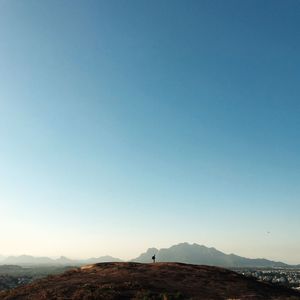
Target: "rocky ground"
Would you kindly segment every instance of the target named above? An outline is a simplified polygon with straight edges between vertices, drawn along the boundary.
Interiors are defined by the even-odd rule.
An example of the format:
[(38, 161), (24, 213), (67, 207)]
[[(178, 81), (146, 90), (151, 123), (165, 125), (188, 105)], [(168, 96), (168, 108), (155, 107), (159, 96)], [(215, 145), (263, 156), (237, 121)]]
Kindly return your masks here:
[(245, 277), (232, 271), (226, 269), (208, 266), (204, 266), (175, 263), (159, 263), (151, 264), (129, 263), (101, 263), (70, 270), (60, 275), (50, 276), (46, 278), (38, 280), (28, 285), (24, 286), (8, 291), (4, 291), (0, 293), (0, 299), (11, 300), (28, 299), (32, 300), (49, 299), (72, 299), (76, 300), (117, 299), (161, 299), (165, 300), (180, 299), (281, 299), (300, 299), (300, 294), (296, 291), (281, 287), (277, 287), (270, 284), (259, 282), (254, 279)]

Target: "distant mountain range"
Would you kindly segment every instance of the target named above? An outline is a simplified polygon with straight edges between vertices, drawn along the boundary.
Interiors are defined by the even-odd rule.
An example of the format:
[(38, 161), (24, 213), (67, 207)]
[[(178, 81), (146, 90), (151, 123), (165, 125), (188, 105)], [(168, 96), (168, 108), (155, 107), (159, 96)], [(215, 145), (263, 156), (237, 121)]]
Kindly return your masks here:
[(19, 256), (9, 256), (5, 258), (0, 261), (0, 265), (18, 265), (22, 266), (31, 265), (29, 266), (36, 265), (51, 265), (72, 266), (76, 266), (80, 265), (93, 264), (103, 262), (121, 262), (121, 260), (120, 259), (109, 256), (103, 256), (96, 258), (91, 258), (83, 260), (75, 260), (62, 256), (61, 257), (57, 259), (53, 259), (48, 257), (36, 257), (28, 255), (23, 255)]
[[(155, 253), (157, 261), (162, 262), (179, 262), (191, 264), (206, 265), (225, 267), (296, 267), (281, 262), (273, 261), (262, 258), (252, 259), (243, 257), (233, 254), (226, 254), (214, 248), (210, 248), (205, 246), (196, 244), (181, 243), (167, 248), (160, 249), (150, 248), (147, 251), (131, 261), (136, 262), (147, 263), (152, 262), (151, 258)], [(63, 256), (57, 259), (53, 259), (48, 257), (37, 257), (26, 255), (19, 256), (9, 256), (0, 260), (0, 265), (18, 265), (22, 266), (27, 265), (56, 265), (73, 266), (91, 264), (103, 262), (120, 262), (123, 260), (109, 256), (103, 256), (96, 258), (91, 258), (83, 260), (74, 260)]]
[(156, 254), (157, 261), (164, 262), (179, 262), (191, 264), (207, 265), (223, 267), (287, 267), (291, 265), (280, 262), (273, 261), (261, 258), (253, 259), (243, 257), (233, 254), (226, 254), (214, 248), (209, 248), (205, 246), (196, 244), (180, 243), (182, 244), (175, 245), (168, 248), (161, 249), (159, 250), (155, 248), (150, 248), (144, 253), (131, 261), (138, 262), (143, 262), (141, 263), (151, 262), (152, 255)]

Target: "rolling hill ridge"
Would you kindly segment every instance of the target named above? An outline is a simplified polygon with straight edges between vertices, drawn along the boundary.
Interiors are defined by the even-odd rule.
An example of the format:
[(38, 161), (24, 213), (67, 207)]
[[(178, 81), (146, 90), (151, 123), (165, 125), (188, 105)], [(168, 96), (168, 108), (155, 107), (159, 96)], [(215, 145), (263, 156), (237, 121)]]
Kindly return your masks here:
[(145, 299), (159, 300), (200, 299), (266, 299), (273, 300), (288, 299), (293, 300), (300, 299), (300, 293), (293, 290), (256, 281), (255, 279), (245, 277), (232, 271), (216, 267), (175, 263), (158, 263), (152, 264), (130, 263), (103, 263), (90, 265), (68, 271), (61, 275), (50, 276), (22, 287), (0, 293), (0, 300), (20, 300), (24, 299), (37, 300), (43, 299), (80, 300), (84, 299), (88, 300)]

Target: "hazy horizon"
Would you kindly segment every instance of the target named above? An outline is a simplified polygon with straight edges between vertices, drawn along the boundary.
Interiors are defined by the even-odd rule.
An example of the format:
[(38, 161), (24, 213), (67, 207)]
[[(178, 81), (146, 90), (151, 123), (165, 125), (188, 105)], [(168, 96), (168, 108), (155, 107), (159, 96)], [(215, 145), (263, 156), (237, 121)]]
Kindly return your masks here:
[(0, 227), (0, 254), (28, 254), (38, 256), (94, 257), (106, 254), (124, 259), (132, 258), (151, 247), (163, 248), (186, 241), (213, 247), (224, 252), (252, 258), (262, 257), (294, 264), (300, 264), (300, 155), (300, 37), (300, 1), (256, 0), (147, 1), (143, 0), (121, 1), (36, 1), (0, 0)]
[[(154, 248), (158, 250), (167, 249), (174, 246), (178, 246), (181, 244), (187, 244), (191, 245), (204, 246), (208, 248), (213, 248), (224, 253), (228, 255), (232, 254), (243, 257), (253, 259), (265, 259), (269, 260), (278, 261), (292, 265), (299, 265), (299, 262), (293, 262), (281, 261), (275, 258), (274, 259), (267, 257), (248, 257), (241, 255), (238, 253), (234, 253), (223, 251), (222, 250), (212, 246), (207, 246), (202, 244), (194, 243), (182, 242), (180, 243), (171, 245), (164, 247), (154, 247), (156, 246), (149, 247), (145, 249), (140, 252), (137, 252), (134, 256), (128, 257), (120, 257), (112, 255), (109, 253), (91, 256), (80, 257), (76, 256), (70, 257), (62, 254), (60, 255), (53, 255), (55, 256), (47, 255), (31, 255), (30, 253), (12, 254), (8, 254), (4, 255), (0, 252), (0, 264), (6, 258), (11, 257), (30, 256), (38, 258), (47, 257), (53, 259), (58, 259), (62, 257), (65, 257), (69, 259), (78, 260), (83, 260), (93, 258), (98, 258), (108, 256), (110, 256), (117, 259), (121, 259), (123, 261), (129, 261), (138, 257), (142, 254), (146, 252), (148, 250)], [(157, 261), (159, 261), (159, 255), (157, 255)], [(153, 254), (155, 254), (154, 251)]]

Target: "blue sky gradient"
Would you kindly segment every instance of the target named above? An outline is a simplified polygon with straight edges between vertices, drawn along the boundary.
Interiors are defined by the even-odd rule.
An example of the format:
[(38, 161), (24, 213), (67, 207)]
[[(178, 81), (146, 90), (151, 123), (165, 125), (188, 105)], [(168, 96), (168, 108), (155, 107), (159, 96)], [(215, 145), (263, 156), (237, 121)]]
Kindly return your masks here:
[(299, 210), (300, 180), (300, 1), (136, 1), (8, 1), (0, 0), (0, 226), (4, 232), (0, 236), (1, 251), (5, 254), (64, 255), (75, 257), (99, 256), (107, 253), (124, 258), (131, 258), (149, 246), (164, 247), (183, 241), (194, 242), (251, 257), (266, 257), (300, 264)]

